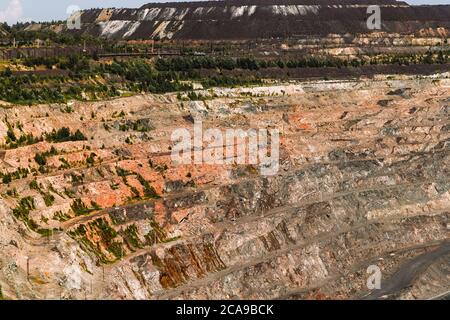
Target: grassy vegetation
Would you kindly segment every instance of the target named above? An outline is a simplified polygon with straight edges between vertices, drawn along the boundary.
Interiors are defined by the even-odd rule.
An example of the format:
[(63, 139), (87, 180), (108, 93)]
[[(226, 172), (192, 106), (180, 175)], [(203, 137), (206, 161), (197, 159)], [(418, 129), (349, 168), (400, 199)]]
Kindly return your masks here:
[(134, 187), (134, 186), (130, 186), (130, 189), (133, 195), (130, 200), (142, 199), (141, 198), (139, 191)]
[(140, 182), (144, 189), (144, 194), (145, 198), (150, 198), (155, 199), (160, 198), (155, 189), (139, 174), (137, 174), (137, 178), (139, 182)]
[(19, 167), (16, 171), (8, 173), (6, 173), (0, 172), (0, 178), (2, 181), (2, 183), (7, 184), (11, 183), (13, 180), (17, 180), (25, 178), (29, 175), (30, 172), (28, 168), (23, 168)]
[(108, 246), (107, 250), (113, 254), (117, 259), (120, 259), (125, 256), (124, 252), (123, 247), (121, 242), (113, 242)]
[(79, 185), (83, 183), (84, 179), (84, 173), (78, 174), (74, 172), (71, 172), (70, 175), (71, 180), (73, 186), (78, 185)]
[[(118, 239), (117, 241), (118, 234), (109, 224), (104, 218), (99, 218), (88, 223), (88, 226), (80, 225), (75, 229), (68, 232), (70, 236), (80, 242), (80, 243), (84, 249), (93, 253), (99, 258), (102, 263), (106, 263), (113, 262), (105, 256), (99, 246), (100, 244), (117, 259), (124, 257), (124, 252), (122, 244)], [(94, 243), (87, 238), (88, 228), (90, 233), (96, 234), (99, 239), (99, 243)]]
[(35, 190), (39, 192), (43, 198), (44, 202), (48, 208), (49, 207), (52, 206), (55, 200), (55, 198), (52, 194), (48, 192), (44, 192), (42, 189), (42, 185), (41, 185), (36, 181), (38, 180), (34, 180), (29, 183), (30, 189), (31, 189)]
[[(119, 130), (124, 131), (122, 132), (132, 131), (143, 132), (147, 132), (153, 129), (152, 125), (147, 121), (144, 119), (140, 119), (136, 120), (128, 120), (123, 123), (119, 124)], [(104, 129), (109, 129), (109, 127), (104, 127), (106, 128)], [(104, 124), (104, 126), (107, 126), (107, 124)]]
[(95, 163), (95, 158), (98, 156), (94, 153), (92, 153), (87, 157), (86, 162), (87, 166), (90, 167), (88, 166), (93, 166)]
[(34, 159), (37, 164), (41, 166), (45, 166), (47, 163), (47, 158), (58, 154), (58, 151), (52, 146), (49, 151), (48, 151), (41, 153), (36, 153)]
[(63, 157), (59, 158), (60, 159), (58, 160), (62, 163), (59, 168), (61, 170), (69, 169), (71, 166), (69, 162), (65, 159)]
[(6, 195), (10, 197), (17, 198), (19, 197), (19, 195), (16, 188), (12, 188), (14, 189), (9, 189), (6, 191)]
[(32, 145), (42, 141), (42, 137), (34, 137), (34, 135), (30, 133), (28, 134), (23, 134), (17, 138), (16, 137), (13, 131), (8, 130), (7, 135), (6, 143), (7, 143), (6, 149), (14, 149), (23, 146)]
[(24, 222), (31, 230), (36, 231), (39, 229), (37, 224), (34, 220), (29, 217), (30, 211), (35, 210), (35, 203), (33, 198), (28, 196), (21, 199), (18, 204), (16, 208), (13, 209), (13, 215), (19, 220)]
[(55, 200), (55, 197), (50, 193), (43, 193), (42, 195), (44, 200), (44, 204), (45, 203), (47, 207), (51, 207), (53, 204)]
[(130, 249), (137, 248), (142, 248), (143, 246), (138, 236), (138, 230), (136, 226), (137, 225), (132, 224), (125, 229), (123, 233), (124, 238), (128, 245), (129, 245)]
[(146, 242), (147, 245), (151, 246), (158, 243), (163, 243), (167, 238), (167, 234), (164, 229), (160, 227), (158, 223), (152, 218), (151, 220), (150, 218), (150, 224), (152, 228), (145, 236)]
[[(5, 118), (5, 123), (7, 124), (8, 128), (6, 139), (6, 146), (2, 146), (8, 149), (17, 148), (22, 146), (34, 144), (44, 140), (44, 137), (37, 138), (30, 134), (23, 134), (17, 139), (12, 126)], [(83, 141), (87, 140), (84, 134), (79, 130), (73, 133), (71, 133), (69, 128), (64, 127), (57, 130), (54, 130), (50, 133), (44, 135), (46, 140), (53, 143), (72, 141)], [(47, 163), (47, 158), (58, 154), (58, 151), (52, 146), (50, 150), (42, 153), (36, 153), (34, 159), (40, 167), (40, 172), (46, 172), (44, 167)], [(17, 179), (20, 177), (25, 177), (29, 173), (24, 169), (19, 168), (16, 173), (6, 174), (0, 174), (0, 178), (4, 179), (4, 183), (8, 183), (12, 180)], [(66, 162), (62, 164), (70, 167)]]
[(60, 231), (57, 229), (48, 229), (40, 228), (38, 224), (30, 217), (30, 212), (36, 209), (35, 204), (34, 198), (29, 196), (23, 198), (19, 201), (17, 206), (13, 210), (13, 215), (19, 220), (23, 222), (27, 225), (29, 229), (43, 236), (49, 236), (53, 235), (55, 231)]
[(120, 167), (116, 167), (116, 171), (117, 175), (121, 177), (125, 177), (133, 174), (133, 173), (127, 170)]
[(107, 258), (101, 251), (98, 247), (98, 246), (88, 239), (87, 234), (87, 228), (86, 226), (81, 224), (76, 229), (68, 231), (68, 235), (70, 236), (74, 239), (78, 241), (83, 249), (88, 252), (92, 252), (95, 256), (97, 256), (102, 263), (106, 263), (110, 262)]
[(88, 208), (84, 202), (80, 199), (75, 199), (71, 205), (71, 208), (75, 215), (77, 216), (86, 215), (96, 210), (98, 210), (94, 207), (92, 208)]
[(71, 217), (67, 214), (63, 213), (62, 211), (58, 211), (54, 214), (53, 219), (54, 219), (58, 221), (63, 222), (70, 220)]
[[(166, 232), (155, 222), (153, 218), (149, 219), (149, 223), (152, 228), (144, 237), (146, 241), (140, 241), (138, 228), (134, 223), (118, 231), (111, 227), (108, 221), (102, 217), (95, 220), (88, 222), (87, 225), (79, 225), (74, 229), (69, 231), (68, 234), (80, 243), (84, 250), (94, 253), (102, 263), (110, 263), (122, 258), (125, 254), (124, 245), (131, 251), (147, 246), (151, 246), (158, 243), (165, 243), (177, 240), (180, 237), (168, 238)], [(102, 249), (103, 248), (114, 256), (114, 260), (107, 256)], [(88, 233), (95, 236), (96, 237), (88, 236)], [(96, 239), (94, 243), (91, 239)]]
[[(4, 121), (7, 127), (7, 133), (5, 138), (6, 144), (1, 148), (8, 149), (14, 149), (22, 146), (31, 145), (39, 142), (44, 139), (41, 137), (35, 137), (30, 133), (27, 134), (22, 131), (22, 124), (19, 122), (15, 123), (10, 123), (7, 116), (5, 116)], [(21, 133), (21, 134), (18, 138), (15, 131), (16, 127)]]

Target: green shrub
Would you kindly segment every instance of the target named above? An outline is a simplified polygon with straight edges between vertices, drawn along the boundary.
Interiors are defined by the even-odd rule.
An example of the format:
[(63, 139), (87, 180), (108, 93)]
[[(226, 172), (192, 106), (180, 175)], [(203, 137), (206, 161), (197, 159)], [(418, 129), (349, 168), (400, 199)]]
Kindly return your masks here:
[(144, 196), (147, 198), (153, 198), (155, 199), (160, 198), (155, 189), (139, 174), (137, 174), (137, 178), (139, 182), (140, 182), (144, 189)]
[(47, 134), (46, 136), (46, 140), (52, 142), (59, 143), (57, 142), (78, 141), (86, 141), (87, 139), (83, 133), (78, 129), (74, 134), (71, 133), (69, 128), (65, 127), (58, 129), (57, 131), (53, 130), (52, 133)]
[(75, 199), (72, 204), (71, 207), (72, 210), (76, 216), (79, 216), (88, 214), (92, 212), (94, 210), (88, 208), (81, 199)]
[(55, 200), (55, 198), (52, 194), (48, 193), (44, 193), (43, 196), (44, 201), (47, 207), (48, 207), (52, 206)]

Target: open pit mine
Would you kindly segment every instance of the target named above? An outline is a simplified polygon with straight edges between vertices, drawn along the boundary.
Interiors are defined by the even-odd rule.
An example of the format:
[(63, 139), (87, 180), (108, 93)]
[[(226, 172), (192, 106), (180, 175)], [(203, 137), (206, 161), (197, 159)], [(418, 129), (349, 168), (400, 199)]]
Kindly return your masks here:
[[(251, 299), (446, 299), (450, 290), (450, 66), (448, 60), (449, 6), (415, 6), (395, 1), (234, 0), (187, 3), (150, 4), (138, 9), (96, 9), (79, 12), (82, 27), (76, 31), (57, 24), (28, 24), (22, 32), (54, 32), (54, 40), (60, 35), (88, 36), (138, 46), (151, 39), (152, 48), (133, 47), (139, 58), (102, 52), (75, 61), (53, 60), (45, 67), (48, 57), (18, 55), (1, 74), (0, 103), (0, 299), (210, 300)], [(278, 146), (275, 172), (265, 175), (258, 164), (242, 162), (235, 156), (226, 159), (223, 149), (239, 150), (247, 140), (211, 144), (206, 138), (189, 145), (188, 163), (174, 161), (174, 133), (181, 129), (192, 137), (199, 121), (204, 132), (209, 129), (225, 133), (228, 129), (277, 131)], [(382, 30), (368, 31), (365, 26), (366, 8), (373, 1), (382, 7)], [(213, 153), (222, 157), (223, 163), (194, 162), (195, 157)], [(311, 60), (294, 60), (313, 55), (330, 59), (327, 65)], [(176, 46), (193, 46), (193, 50), (173, 53)], [(172, 49), (169, 59), (152, 50)], [(209, 67), (202, 59), (210, 59), (219, 66)], [(268, 134), (267, 146), (274, 144), (274, 135)], [(193, 64), (177, 65), (192, 58)]]
[[(203, 102), (179, 102), (175, 94), (143, 95), (100, 102), (74, 102), (72, 114), (63, 113), (59, 105), (15, 106), (0, 111), (2, 119), (23, 124), (23, 130), (39, 134), (67, 125), (72, 132), (81, 129), (89, 140), (58, 143), (43, 142), (2, 153), (1, 168), (12, 172), (25, 168), (38, 173), (2, 185), (0, 205), (1, 282), (3, 295), (20, 299), (100, 298), (115, 299), (190, 299), (357, 298), (366, 295), (367, 266), (378, 265), (386, 279), (398, 272), (406, 262), (441, 248), (440, 254), (409, 271), (415, 280), (407, 290), (400, 286), (388, 293), (403, 298), (427, 298), (439, 295), (449, 288), (450, 135), (449, 74), (431, 77), (368, 81), (311, 82), (258, 88), (207, 91), (215, 97)], [(280, 129), (280, 169), (277, 175), (263, 177), (252, 165), (174, 165), (170, 157), (171, 131), (179, 127), (192, 128), (191, 117), (201, 112), (204, 127), (218, 128), (276, 127)], [(36, 154), (45, 154), (48, 171), (43, 174), (37, 172)], [(149, 130), (132, 132), (120, 130), (122, 126), (131, 127), (135, 125)]]

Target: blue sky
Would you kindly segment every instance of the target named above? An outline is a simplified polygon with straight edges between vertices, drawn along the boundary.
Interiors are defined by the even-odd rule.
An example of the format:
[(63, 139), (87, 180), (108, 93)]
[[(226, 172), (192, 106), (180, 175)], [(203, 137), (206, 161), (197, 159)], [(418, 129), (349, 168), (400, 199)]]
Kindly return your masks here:
[[(43, 21), (65, 19), (67, 16), (66, 12), (68, 7), (72, 5), (76, 5), (82, 9), (96, 7), (137, 7), (150, 2), (169, 2), (169, 0), (0, 0), (0, 21), (3, 22), (5, 21), (11, 24), (17, 21), (27, 21), (31, 20), (36, 21)], [(450, 4), (450, 0), (405, 0), (411, 4)]]

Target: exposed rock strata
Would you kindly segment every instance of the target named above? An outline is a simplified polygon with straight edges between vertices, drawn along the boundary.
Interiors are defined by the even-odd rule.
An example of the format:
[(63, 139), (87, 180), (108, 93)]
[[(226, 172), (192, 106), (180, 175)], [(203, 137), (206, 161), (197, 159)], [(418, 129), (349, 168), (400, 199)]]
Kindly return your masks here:
[[(448, 74), (416, 79), (412, 77), (396, 80), (321, 82), (238, 89), (217, 89), (203, 102), (179, 101), (174, 94), (140, 96), (101, 102), (75, 102), (71, 113), (56, 105), (10, 107), (0, 110), (0, 117), (11, 123), (20, 123), (23, 132), (31, 132), (36, 136), (64, 126), (82, 130), (88, 141), (53, 143), (45, 142), (6, 151), (0, 163), (1, 172), (13, 172), (20, 167), (39, 169), (34, 156), (55, 147), (58, 154), (47, 157), (46, 170), (0, 186), (0, 285), (7, 298), (32, 298), (195, 299), (352, 298), (366, 293), (367, 265), (378, 264), (387, 277), (408, 260), (449, 239), (450, 195), (450, 106)], [(204, 127), (277, 128), (281, 130), (281, 169), (276, 176), (262, 177), (256, 168), (248, 165), (175, 165), (170, 159), (170, 136), (174, 128), (191, 128), (195, 109), (201, 111)], [(29, 196), (35, 200), (28, 216), (42, 229), (55, 229), (53, 235), (38, 235), (12, 213), (21, 199)], [(449, 288), (432, 280), (429, 291), (415, 285), (402, 297), (426, 299)], [(435, 279), (437, 271), (444, 275), (445, 257), (417, 280)], [(76, 215), (75, 201), (82, 202), (87, 210)], [(7, 125), (0, 121), (0, 136), (7, 136)], [(47, 193), (53, 194), (54, 201), (50, 206), (44, 201)], [(40, 189), (29, 187), (34, 178)], [(93, 152), (94, 162), (86, 162)], [(16, 196), (6, 192), (15, 189)]]

